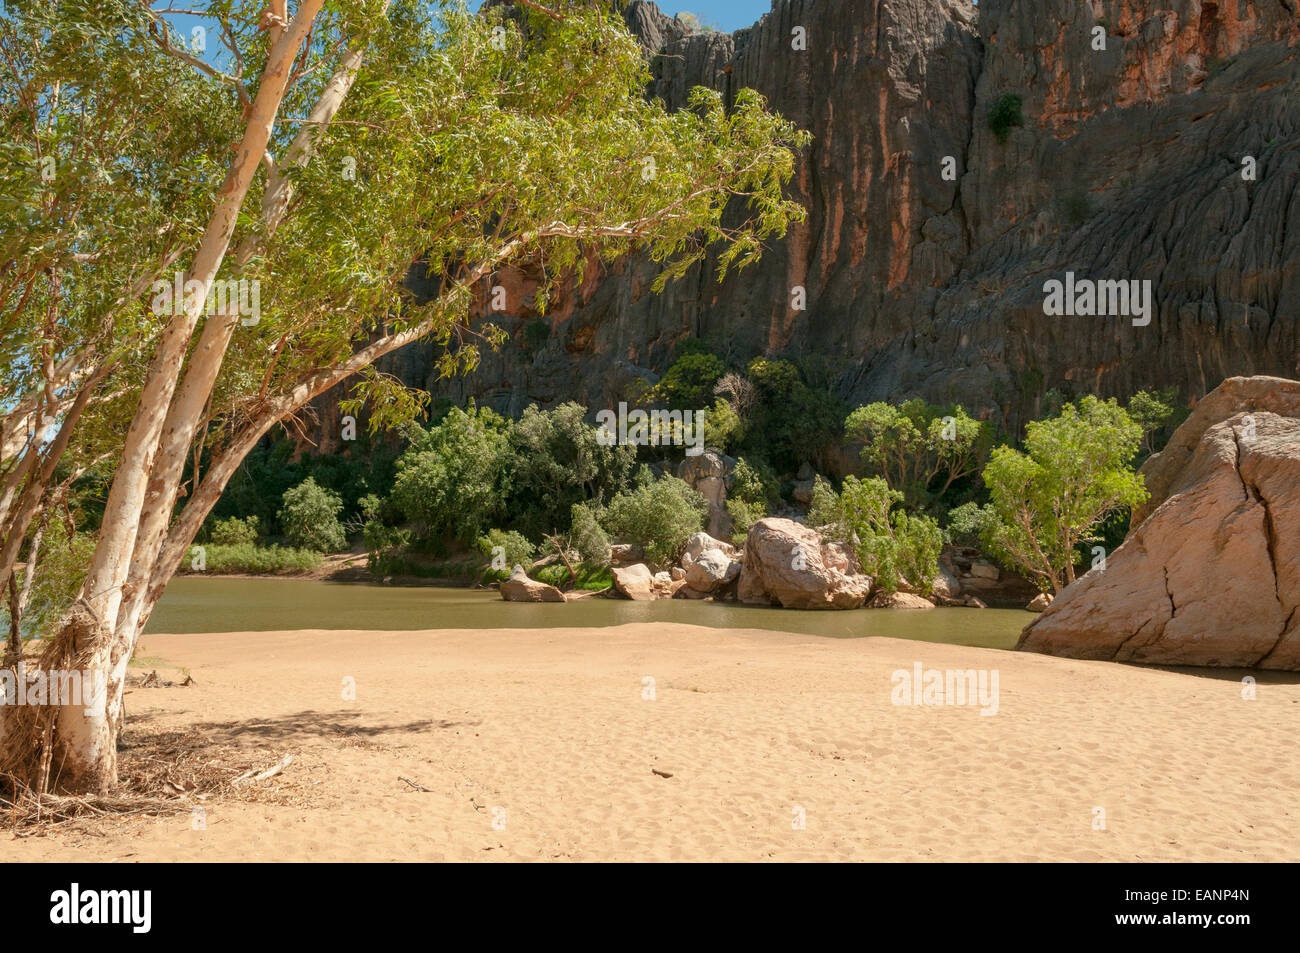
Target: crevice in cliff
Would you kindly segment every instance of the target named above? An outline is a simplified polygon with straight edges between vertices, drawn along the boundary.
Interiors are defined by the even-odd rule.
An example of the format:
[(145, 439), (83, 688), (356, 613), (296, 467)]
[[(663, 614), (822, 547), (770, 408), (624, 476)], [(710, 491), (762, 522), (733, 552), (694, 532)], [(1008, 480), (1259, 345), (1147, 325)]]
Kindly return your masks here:
[(1111, 661), (1120, 661), (1119, 656), (1123, 649), (1139, 635), (1151, 623), (1152, 619), (1147, 619), (1129, 636), (1122, 640), (1115, 650), (1111, 657)]

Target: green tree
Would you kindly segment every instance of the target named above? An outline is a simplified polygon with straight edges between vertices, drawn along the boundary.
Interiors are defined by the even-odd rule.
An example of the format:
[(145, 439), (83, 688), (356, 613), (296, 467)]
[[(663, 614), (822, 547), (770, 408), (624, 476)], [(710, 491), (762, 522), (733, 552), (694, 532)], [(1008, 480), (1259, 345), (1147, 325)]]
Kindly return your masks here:
[(504, 515), (511, 460), (509, 423), (493, 410), (472, 406), (467, 410), (452, 408), (439, 422), (426, 429), (413, 424), (406, 430), (411, 442), (398, 460), (391, 500), (401, 513), (418, 525), (418, 537), (426, 547), (438, 548), (446, 537), (455, 538), (468, 545), (472, 543)]
[(1094, 531), (1114, 512), (1140, 504), (1148, 497), (1142, 478), (1130, 465), (1142, 438), (1142, 426), (1112, 399), (1104, 402), (1089, 394), (1075, 404), (1066, 404), (1058, 417), (1028, 424), (1024, 453), (1006, 445), (995, 449), (982, 475), (992, 497), (982, 535), (987, 548), (1000, 562), (1037, 580), (1043, 589), (1058, 592), (1074, 580), (1079, 544), (1094, 541)]
[(680, 555), (689, 536), (703, 528), (708, 508), (706, 499), (682, 480), (670, 475), (615, 496), (603, 514), (603, 525), (613, 537), (640, 545), (648, 562), (654, 566), (666, 566)]
[(973, 419), (960, 406), (945, 408), (930, 405), (919, 398), (896, 406), (880, 401), (854, 409), (845, 422), (845, 438), (864, 443), (861, 458), (871, 471), (883, 477), (892, 489), (899, 491), (907, 505), (914, 509), (923, 509), (940, 500), (955, 483), (977, 472), (991, 433), (988, 425)]
[(746, 369), (746, 376), (753, 385), (755, 393), (750, 422), (742, 448), (762, 454), (784, 472), (795, 470), (804, 462), (816, 462), (824, 450), (839, 439), (844, 411), (843, 403), (829, 391), (808, 386), (797, 366), (790, 361), (758, 357), (752, 360)]
[(338, 515), (344, 507), (341, 498), (337, 493), (319, 486), (311, 477), (285, 492), (279, 518), (286, 537), (296, 546), (323, 553), (340, 551), (347, 546), (346, 534)]
[[(115, 781), (123, 679), (113, 660), (129, 656), (158, 598), (243, 458), (275, 427), (345, 380), (377, 429), (411, 419), (423, 409), (421, 395), (373, 368), (377, 360), (420, 338), (433, 338), (441, 374), (465, 373), (475, 368), (481, 343), (500, 344), (501, 329), (460, 323), (476, 287), (507, 262), (544, 257), (550, 285), (596, 256), (610, 260), (639, 249), (663, 264), (654, 291), (711, 256), (721, 272), (746, 266), (804, 210), (781, 194), (806, 135), (766, 111), (759, 95), (742, 89), (729, 104), (716, 92), (696, 89), (675, 112), (644, 94), (650, 77), (640, 46), (609, 8), (585, 3), (499, 4), (472, 15), (460, 4), (433, 7), (405, 0), (314, 0), (240, 8), (197, 0), (185, 12), (127, 0), (13, 0), (0, 20), (5, 67), (0, 73), (3, 240), (18, 236), (4, 251), (0, 297), (24, 304), (2, 362), (21, 411), (2, 427), (6, 439), (51, 416), (50, 434), (0, 459), (0, 576), (9, 577), (65, 456), (112, 472), (93, 553), (75, 608), (53, 635), (52, 659), (75, 646), (83, 667), (110, 675), (105, 711), (62, 709), (52, 733), (0, 730), (0, 771), (43, 784), (35, 769), (51, 755), (66, 790), (108, 790)], [(195, 6), (233, 52), (221, 69), (185, 50), (179, 27)], [(208, 296), (226, 282), (261, 283), (259, 315)], [(62, 209), (78, 209), (85, 182), (103, 188), (83, 218), (40, 232), (56, 195)], [(179, 269), (192, 288), (169, 306), (160, 293)], [(99, 215), (108, 203), (139, 195), (141, 214)], [(405, 282), (414, 261), (433, 292), (417, 299)], [(51, 129), (60, 138), (52, 181), (42, 174)], [(98, 166), (81, 175), (77, 162), (93, 152)], [(200, 456), (207, 465), (186, 478), (187, 465)]]
[(570, 543), (585, 563), (591, 566), (607, 566), (610, 561), (610, 544), (608, 536), (599, 524), (599, 514), (591, 504), (573, 504), (569, 537)]
[(510, 493), (508, 507), (512, 523), (528, 536), (538, 538), (545, 534), (568, 531), (574, 504), (589, 501), (601, 504), (623, 489), (635, 460), (636, 448), (626, 444), (607, 446), (601, 442), (599, 428), (586, 422), (586, 407), (568, 401), (548, 411), (531, 404), (510, 428)]
[(1143, 458), (1157, 451), (1156, 440), (1158, 434), (1169, 427), (1177, 427), (1190, 413), (1189, 409), (1178, 401), (1178, 389), (1174, 386), (1157, 391), (1142, 390), (1133, 395), (1128, 402), (1126, 409), (1130, 417), (1141, 427), (1142, 433), (1140, 448)]

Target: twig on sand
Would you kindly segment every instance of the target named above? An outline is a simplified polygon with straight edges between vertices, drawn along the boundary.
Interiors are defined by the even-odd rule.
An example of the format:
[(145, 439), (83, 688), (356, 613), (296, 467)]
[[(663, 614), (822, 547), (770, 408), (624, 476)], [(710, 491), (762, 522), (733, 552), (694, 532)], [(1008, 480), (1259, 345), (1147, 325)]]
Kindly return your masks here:
[(293, 755), (289, 754), (284, 756), (281, 760), (271, 767), (255, 774), (255, 769), (246, 772), (233, 780), (231, 784), (237, 784), (243, 781), (248, 780), (259, 781), (267, 779), (280, 773), (293, 762)]
[(399, 776), (399, 780), (405, 783), (417, 791), (422, 792), (431, 792), (432, 790), (403, 776)]

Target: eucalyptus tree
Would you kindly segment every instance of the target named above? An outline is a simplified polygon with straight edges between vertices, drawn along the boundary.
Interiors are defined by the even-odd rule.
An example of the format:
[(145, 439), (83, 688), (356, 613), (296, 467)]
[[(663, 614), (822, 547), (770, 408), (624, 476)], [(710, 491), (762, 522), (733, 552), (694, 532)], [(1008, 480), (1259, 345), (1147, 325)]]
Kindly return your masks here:
[[(103, 398), (102, 420), (120, 427), (103, 519), (79, 595), (45, 641), (43, 668), (89, 670), (107, 677), (104, 703), (44, 709), (33, 717), (0, 708), (0, 770), (42, 789), (102, 791), (114, 784), (125, 669), (149, 613), (241, 460), (274, 425), (291, 422), (315, 395), (353, 378), (352, 402), (368, 404), (375, 425), (397, 424), (420, 411), (421, 397), (373, 368), (377, 359), (424, 336), (443, 344), (442, 374), (472, 372), (481, 347), (500, 343), (501, 329), (467, 323), (468, 305), (481, 284), (511, 261), (540, 262), (550, 284), (595, 256), (611, 259), (640, 248), (664, 264), (657, 288), (716, 250), (720, 271), (748, 264), (803, 211), (781, 195), (806, 136), (767, 111), (758, 95), (742, 90), (727, 107), (717, 93), (696, 89), (687, 108), (672, 112), (644, 95), (648, 76), (639, 46), (601, 3), (499, 5), (472, 17), (462, 6), (374, 0), (214, 1), (203, 10), (224, 55), (201, 55), (174, 26), (171, 12), (140, 1), (22, 3), (10, 4), (12, 46), (35, 50), (29, 59), (10, 62), (3, 148), (27, 188), (5, 212), (3, 288), (44, 268), (39, 293), (64, 296), (48, 336), (39, 311), (22, 301), (0, 340), (16, 356), (6, 375), (6, 432), (28, 433), (8, 467), (32, 457), (14, 484), (44, 494), (54, 473), (48, 458), (96, 437), (83, 410)], [(47, 221), (48, 191), (30, 176), (45, 127), (61, 130), (60, 147), (71, 157), (87, 153), (74, 117), (89, 110), (95, 135), (162, 144), (102, 164), (81, 190), (122, 212), (57, 231)], [(63, 449), (29, 423), (47, 419), (70, 435)], [(63, 358), (89, 347), (90, 356), (55, 387)], [(406, 288), (413, 268), (437, 291), (417, 299)], [(32, 252), (45, 228), (52, 262), (38, 267)]]

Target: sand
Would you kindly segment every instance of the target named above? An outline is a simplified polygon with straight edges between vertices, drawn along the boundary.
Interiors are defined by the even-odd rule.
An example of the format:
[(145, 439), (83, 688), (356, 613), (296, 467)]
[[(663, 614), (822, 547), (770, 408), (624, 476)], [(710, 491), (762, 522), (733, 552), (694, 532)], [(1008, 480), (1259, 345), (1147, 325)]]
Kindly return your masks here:
[[(539, 860), (1231, 861), (1300, 859), (1295, 731), (1300, 719), (1300, 684), (1293, 676), (1261, 674), (1255, 700), (1242, 699), (1241, 673), (1177, 672), (892, 639), (835, 640), (765, 631), (639, 624), (603, 629), (247, 633), (146, 636), (145, 651), (167, 678), (185, 666), (198, 685), (134, 690), (128, 698), (129, 731), (136, 735), (197, 724), (215, 746), (243, 745), (269, 765), (282, 753), (295, 756), (282, 776), (256, 783), (265, 803), (210, 799), (200, 831), (189, 814), (87, 821), (43, 836), (20, 838), (0, 831), (0, 861)], [(891, 672), (923, 668), (997, 670), (998, 713), (984, 716), (977, 705), (895, 705)], [(342, 698), (344, 677), (355, 678), (355, 701)]]

